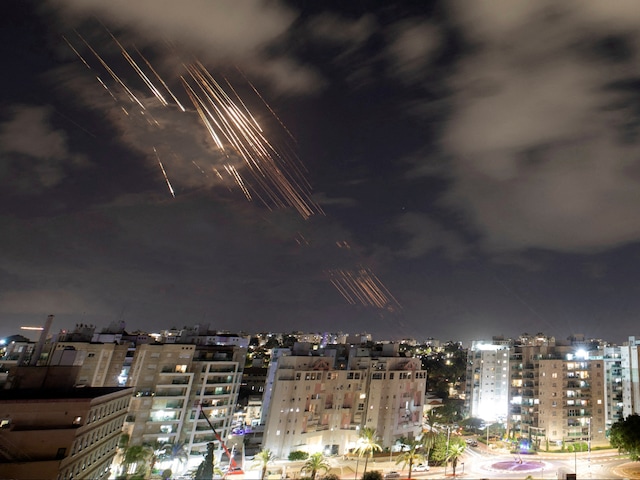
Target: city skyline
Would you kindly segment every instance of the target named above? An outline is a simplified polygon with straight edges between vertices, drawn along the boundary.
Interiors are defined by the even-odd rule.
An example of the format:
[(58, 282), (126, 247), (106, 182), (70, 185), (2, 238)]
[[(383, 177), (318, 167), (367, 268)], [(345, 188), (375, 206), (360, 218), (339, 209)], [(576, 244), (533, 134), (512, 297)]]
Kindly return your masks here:
[(640, 17), (632, 1), (603, 6), (598, 1), (470, 4), (458, 2), (394, 3), (192, 1), (177, 8), (173, 2), (141, 1), (135, 3), (65, 0), (26, 2), (8, 1), (0, 36), (6, 64), (0, 121), (1, 242), (0, 247), (0, 337), (20, 332), (20, 325), (39, 325), (54, 313), (53, 332), (82, 323), (103, 327), (120, 320), (141, 331), (201, 324), (228, 331), (365, 331), (386, 339), (434, 337), (446, 342), (545, 331), (563, 339), (573, 334), (621, 343), (636, 332), (640, 238), (636, 73)]

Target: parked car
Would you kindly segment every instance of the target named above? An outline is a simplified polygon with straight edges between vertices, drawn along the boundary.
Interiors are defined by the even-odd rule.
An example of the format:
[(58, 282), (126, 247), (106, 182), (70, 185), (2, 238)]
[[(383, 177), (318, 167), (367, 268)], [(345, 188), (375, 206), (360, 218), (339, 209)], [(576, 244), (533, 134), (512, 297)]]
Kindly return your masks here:
[(384, 479), (387, 480), (396, 480), (400, 478), (400, 474), (396, 471), (392, 471), (385, 474)]
[(430, 468), (428, 464), (419, 464), (415, 466), (414, 465), (413, 470), (415, 472), (424, 472), (429, 471)]

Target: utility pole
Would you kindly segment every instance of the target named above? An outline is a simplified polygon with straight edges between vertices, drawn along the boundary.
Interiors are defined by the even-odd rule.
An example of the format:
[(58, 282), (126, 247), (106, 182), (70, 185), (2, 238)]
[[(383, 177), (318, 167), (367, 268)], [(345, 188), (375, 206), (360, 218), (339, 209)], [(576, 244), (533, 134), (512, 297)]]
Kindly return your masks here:
[(591, 416), (588, 420), (588, 443), (587, 441), (588, 449), (588, 469), (590, 475), (591, 473), (591, 456), (590, 458), (591, 450), (591, 426), (592, 418)]
[(446, 473), (449, 457), (449, 452), (450, 432), (450, 426), (447, 426), (447, 439), (446, 450), (445, 465), (445, 469), (444, 474), (446, 478)]

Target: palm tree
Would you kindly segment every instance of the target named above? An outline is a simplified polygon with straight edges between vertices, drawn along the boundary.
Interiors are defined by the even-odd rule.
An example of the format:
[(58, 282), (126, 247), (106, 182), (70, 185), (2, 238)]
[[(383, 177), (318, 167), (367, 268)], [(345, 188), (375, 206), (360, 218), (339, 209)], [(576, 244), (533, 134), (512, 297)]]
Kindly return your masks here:
[(365, 463), (363, 476), (366, 472), (368, 461), (373, 455), (374, 452), (383, 450), (382, 448), (376, 441), (376, 430), (369, 427), (364, 427), (360, 433), (360, 437), (358, 441), (358, 445), (355, 450), (359, 457), (365, 456)]
[(415, 464), (423, 463), (425, 460), (425, 456), (420, 450), (423, 445), (421, 441), (411, 440), (409, 444), (408, 443), (409, 448), (406, 452), (402, 452), (395, 464), (403, 463), (403, 470), (407, 464), (409, 468), (408, 480), (412, 479), (411, 478), (412, 470)]
[(459, 458), (463, 455), (466, 446), (462, 443), (457, 443), (450, 445), (447, 455), (446, 460), (447, 462), (451, 461), (452, 465), (453, 473), (454, 478), (455, 476), (456, 468)]
[(173, 473), (176, 474), (179, 466), (188, 462), (188, 455), (187, 446), (184, 442), (180, 442), (173, 444), (167, 444), (163, 445), (160, 449), (160, 459), (171, 462), (171, 468)]
[(152, 446), (146, 445), (134, 445), (126, 448), (123, 461), (124, 469), (125, 473), (128, 473), (132, 466), (135, 466), (134, 474), (139, 475), (146, 476), (148, 468), (148, 464), (154, 454)]
[(422, 445), (422, 449), (426, 452), (424, 453), (426, 460), (427, 466), (431, 450), (433, 449), (436, 443), (437, 437), (437, 433), (432, 430), (427, 432), (424, 432), (420, 440)]
[(404, 436), (400, 436), (395, 442), (400, 444), (400, 453), (402, 453), (408, 444), (409, 443), (409, 439), (408, 438)]
[(330, 470), (330, 465), (326, 460), (323, 454), (318, 452), (311, 455), (307, 460), (300, 471), (307, 471), (311, 473), (310, 477), (311, 480), (315, 480), (318, 470), (324, 470), (325, 473)]
[(429, 430), (433, 430), (434, 424), (438, 421), (439, 417), (438, 413), (436, 412), (436, 408), (431, 408), (427, 413), (425, 416), (425, 421), (429, 428)]
[(260, 480), (264, 480), (267, 472), (268, 465), (274, 460), (274, 456), (272, 452), (268, 449), (263, 449), (255, 455), (253, 465), (261, 467), (261, 473)]

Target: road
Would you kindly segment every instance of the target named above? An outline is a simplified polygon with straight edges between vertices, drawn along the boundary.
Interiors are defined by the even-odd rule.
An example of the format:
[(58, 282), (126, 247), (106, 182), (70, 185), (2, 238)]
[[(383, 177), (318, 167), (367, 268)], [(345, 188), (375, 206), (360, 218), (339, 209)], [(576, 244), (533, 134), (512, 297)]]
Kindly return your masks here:
[[(640, 478), (640, 465), (636, 462), (630, 462), (628, 458), (619, 456), (615, 450), (597, 452), (572, 454), (568, 453), (543, 453), (536, 455), (518, 457), (508, 453), (488, 450), (483, 444), (476, 448), (468, 448), (458, 463), (455, 477), (467, 480), (492, 479), (524, 479), (529, 475), (536, 480), (541, 479), (556, 480), (559, 472), (573, 473), (577, 469), (577, 478), (598, 480), (628, 478)], [(331, 472), (344, 480), (355, 480), (362, 477), (364, 469), (364, 459), (333, 457), (328, 460), (332, 467)], [(384, 474), (391, 471), (399, 471), (403, 480), (407, 478), (408, 472), (387, 457), (377, 457), (368, 462), (367, 471), (377, 470)], [(281, 478), (282, 466), (290, 478), (296, 478), (304, 462), (292, 462), (276, 461), (270, 469), (274, 475), (269, 478)], [(452, 478), (453, 472), (450, 464), (445, 471), (445, 467), (431, 467), (430, 472), (412, 472), (412, 479), (421, 480)], [(244, 479), (259, 479), (259, 469), (245, 469)], [(626, 467), (634, 466), (638, 469), (636, 476)]]
[[(455, 476), (466, 480), (485, 479), (524, 479), (529, 475), (536, 480), (545, 478), (550, 480), (559, 478), (559, 472), (572, 473), (577, 470), (577, 479), (608, 479), (633, 478), (623, 466), (632, 464), (627, 457), (622, 457), (613, 450), (598, 452), (572, 454), (553, 453), (519, 457), (505, 452), (490, 451), (484, 445), (477, 448), (468, 448), (463, 457), (459, 460)], [(355, 470), (358, 463), (357, 479), (362, 477), (364, 462), (351, 459), (334, 458), (331, 463), (335, 468), (331, 470), (345, 480), (356, 479)], [(390, 471), (399, 471), (402, 478), (407, 478), (408, 470), (400, 470), (400, 465), (386, 459), (379, 458), (369, 461), (367, 471), (378, 470), (384, 474)], [(431, 467), (430, 472), (412, 472), (412, 479), (423, 480), (454, 477), (450, 464), (445, 471), (445, 467)]]

